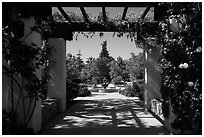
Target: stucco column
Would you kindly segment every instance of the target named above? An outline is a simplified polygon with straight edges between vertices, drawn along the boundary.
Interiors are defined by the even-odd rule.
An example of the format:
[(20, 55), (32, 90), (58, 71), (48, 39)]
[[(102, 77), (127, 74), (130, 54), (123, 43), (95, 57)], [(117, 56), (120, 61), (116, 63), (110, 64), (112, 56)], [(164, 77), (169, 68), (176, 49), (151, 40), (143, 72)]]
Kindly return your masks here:
[(161, 98), (161, 92), (160, 94), (161, 86), (161, 76), (160, 71), (158, 66), (159, 66), (161, 55), (160, 51), (160, 47), (159, 45), (156, 47), (148, 47), (148, 45), (146, 46), (144, 46), (144, 59), (145, 57), (144, 66), (145, 75), (144, 78), (145, 78), (144, 91), (145, 108), (148, 110), (150, 110), (150, 100), (153, 99), (157, 98)]
[(66, 43), (65, 39), (61, 38), (51, 38), (48, 40), (48, 44), (52, 47), (53, 47), (51, 59), (53, 61), (55, 61), (55, 63), (53, 67), (51, 67), (50, 74), (51, 78), (49, 82), (48, 89), (48, 97), (51, 98), (55, 98), (59, 99), (59, 111), (65, 111), (66, 109)]
[(147, 61), (148, 55), (146, 50), (145, 47), (146, 46), (143, 46), (143, 50), (144, 62), (143, 61), (144, 65), (144, 94), (143, 92), (144, 100), (144, 107), (147, 111), (148, 110), (150, 109), (149, 98), (147, 86), (148, 86), (148, 76)]

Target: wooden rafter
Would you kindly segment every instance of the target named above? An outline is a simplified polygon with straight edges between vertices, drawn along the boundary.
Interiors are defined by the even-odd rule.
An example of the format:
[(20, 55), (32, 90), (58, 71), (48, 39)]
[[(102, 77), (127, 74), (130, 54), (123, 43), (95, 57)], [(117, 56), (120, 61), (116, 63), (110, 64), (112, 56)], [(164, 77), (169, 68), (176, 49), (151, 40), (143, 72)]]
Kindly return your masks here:
[(70, 19), (62, 7), (57, 7), (58, 9), (62, 14), (65, 18), (65, 19), (71, 23), (72, 23), (71, 19)]
[(106, 11), (104, 5), (102, 8), (103, 17), (103, 21), (106, 22)]
[(148, 12), (150, 10), (151, 6), (150, 6), (146, 7), (146, 8), (141, 16), (142, 21), (143, 20)]
[(123, 21), (125, 19), (128, 8), (129, 7), (125, 7), (123, 12), (122, 19)]
[(88, 15), (85, 10), (84, 7), (80, 7), (80, 9), (85, 20), (85, 21), (89, 23), (90, 22), (88, 18)]

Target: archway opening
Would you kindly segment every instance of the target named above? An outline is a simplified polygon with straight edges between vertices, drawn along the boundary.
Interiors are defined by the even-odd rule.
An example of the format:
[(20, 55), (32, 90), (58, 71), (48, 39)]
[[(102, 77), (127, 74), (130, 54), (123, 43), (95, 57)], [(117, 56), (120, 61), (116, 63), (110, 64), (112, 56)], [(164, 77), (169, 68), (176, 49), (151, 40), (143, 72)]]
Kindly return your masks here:
[[(79, 81), (89, 87), (87, 88), (92, 91), (99, 91), (103, 92), (105, 87), (105, 91), (112, 91), (119, 92), (120, 87), (128, 87), (133, 88), (133, 82), (135, 86), (133, 92), (130, 91), (125, 95), (130, 96), (136, 96), (136, 92), (140, 92), (139, 89), (143, 91), (144, 73), (144, 68), (143, 59), (144, 61), (143, 53), (143, 49), (135, 47), (135, 43), (125, 37), (113, 37), (114, 32), (96, 32), (94, 37), (88, 39), (85, 37), (88, 32), (84, 32), (75, 36), (72, 42), (67, 42), (66, 53), (67, 51), (67, 59), (66, 57), (67, 65), (66, 67), (67, 71), (67, 79), (68, 81), (77, 79), (81, 79)], [(140, 96), (143, 101), (142, 95)], [(103, 34), (105, 36), (100, 36)], [(140, 84), (136, 86), (135, 84)], [(108, 86), (106, 87), (102, 86)]]

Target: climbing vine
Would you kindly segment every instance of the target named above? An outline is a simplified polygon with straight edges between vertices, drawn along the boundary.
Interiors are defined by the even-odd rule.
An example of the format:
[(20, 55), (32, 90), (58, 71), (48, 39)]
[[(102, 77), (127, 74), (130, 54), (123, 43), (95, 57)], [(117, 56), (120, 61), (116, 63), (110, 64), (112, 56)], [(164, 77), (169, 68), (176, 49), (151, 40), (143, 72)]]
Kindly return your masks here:
[[(117, 30), (113, 32), (113, 37), (118, 36), (116, 37), (121, 37), (125, 36), (133, 42), (135, 42), (137, 46), (137, 47), (142, 48), (141, 44), (138, 43), (139, 40), (138, 37), (140, 34), (137, 33), (147, 33), (147, 31), (152, 31), (153, 33), (152, 26), (155, 22), (156, 23), (153, 18), (154, 18), (154, 15), (153, 8), (151, 8), (147, 15), (146, 15), (144, 19), (142, 19), (140, 18), (143, 12), (144, 11), (142, 11), (138, 13), (132, 12), (128, 13), (125, 19), (123, 21), (122, 16), (123, 15), (117, 15), (113, 18), (110, 18), (108, 12), (106, 12), (106, 16), (107, 16), (106, 22), (103, 21), (103, 15), (101, 11), (97, 17), (93, 17), (90, 13), (87, 13), (89, 17), (90, 21), (89, 23), (85, 22), (82, 16), (79, 16), (77, 15), (73, 12), (67, 11), (67, 13), (72, 21), (75, 23), (79, 22), (84, 24), (84, 26), (88, 28), (91, 26), (89, 25), (97, 24), (96, 27), (99, 23), (100, 27), (104, 27), (108, 29), (114, 28)], [(90, 38), (94, 37), (97, 33), (94, 31), (90, 31), (88, 32), (73, 32), (74, 34), (74, 39), (77, 40), (79, 35), (81, 34), (85, 36), (84, 37)], [(67, 22), (67, 21), (62, 15), (58, 13), (54, 13), (53, 17), (56, 22)], [(99, 37), (103, 37), (104, 36), (104, 32), (99, 32)], [(145, 29), (139, 32), (140, 28), (141, 28)], [(147, 28), (151, 28), (152, 29), (147, 29)]]
[[(50, 59), (52, 47), (49, 46), (46, 39), (48, 35), (51, 31), (50, 18), (47, 18), (47, 20), (42, 20), (38, 19), (36, 25), (31, 28), (30, 32), (23, 39), (19, 39), (22, 37), (19, 33), (15, 28), (15, 24), (19, 22), (14, 22), (10, 20), (8, 22), (4, 22), (4, 25), (2, 29), (2, 52), (3, 58), (5, 62), (3, 66), (3, 75), (7, 76), (11, 81), (11, 112), (4, 112), (5, 116), (7, 114), (6, 120), (3, 119), (3, 124), (4, 128), (3, 133), (6, 134), (10, 132), (15, 132), (19, 130), (27, 128), (28, 125), (31, 119), (35, 109), (38, 100), (46, 97), (47, 89), (47, 83), (50, 77), (48, 74), (49, 70), (53, 63)], [(26, 38), (34, 32), (34, 31), (40, 33), (42, 37), (43, 41), (43, 45), (37, 45), (33, 43), (29, 44), (25, 43)], [(18, 122), (17, 116), (19, 115), (23, 115), (23, 121), (22, 125), (17, 124)], [(41, 77), (37, 76), (37, 72), (39, 69), (43, 69), (43, 76)], [(23, 107), (23, 113), (21, 114), (18, 113), (20, 103)], [(5, 125), (10, 126), (10, 128), (5, 128)], [(16, 99), (16, 92), (19, 95)], [(20, 16), (20, 12), (16, 15)]]
[(173, 113), (175, 113), (177, 117), (172, 124), (172, 127), (176, 129), (181, 129), (181, 133), (185, 130), (192, 130), (194, 134), (201, 134), (202, 100), (202, 41), (202, 26), (201, 3), (162, 3), (161, 6), (165, 6), (169, 8), (167, 12), (169, 15), (167, 19), (159, 23), (160, 29), (160, 40), (162, 48), (161, 52), (162, 56), (160, 67), (161, 65), (163, 80), (161, 93), (162, 91), (162, 97), (165, 102), (171, 102), (173, 109)]

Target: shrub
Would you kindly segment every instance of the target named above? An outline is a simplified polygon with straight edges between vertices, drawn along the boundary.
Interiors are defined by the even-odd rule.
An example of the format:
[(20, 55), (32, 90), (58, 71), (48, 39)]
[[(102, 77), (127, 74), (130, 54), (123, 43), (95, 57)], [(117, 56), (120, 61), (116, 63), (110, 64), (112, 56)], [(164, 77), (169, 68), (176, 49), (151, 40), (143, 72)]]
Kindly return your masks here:
[(140, 82), (140, 85), (139, 82), (135, 82), (134, 81), (133, 86), (128, 85), (126, 89), (122, 90), (119, 90), (119, 93), (128, 97), (136, 97), (136, 96), (140, 98), (140, 100), (144, 101), (143, 100), (143, 86)]
[(118, 89), (105, 89), (106, 94), (107, 93), (118, 92)]
[(90, 92), (99, 92), (99, 88), (95, 89), (90, 89)]
[(116, 76), (118, 77), (114, 77), (112, 80), (112, 83), (116, 84), (121, 83), (122, 80), (123, 82), (123, 78), (120, 76)]
[(133, 91), (135, 91), (137, 97), (138, 96), (140, 99), (141, 100), (143, 101), (144, 100), (143, 97), (143, 81), (137, 81), (139, 82), (134, 82), (133, 85)]
[(67, 93), (66, 91), (66, 97), (67, 101), (73, 100), (74, 98), (78, 97), (79, 87), (79, 85), (78, 84), (71, 81), (72, 80), (67, 80), (66, 83), (66, 89)]
[(91, 93), (85, 85), (81, 85), (79, 91), (78, 96), (81, 97), (89, 96)]
[[(194, 3), (176, 3), (162, 3), (160, 8), (166, 7), (169, 12), (173, 13), (166, 17), (166, 19), (159, 23), (159, 30), (154, 34), (160, 34), (155, 37), (155, 39), (159, 38), (159, 40), (162, 45), (161, 51), (161, 55), (160, 68), (162, 76), (161, 95), (162, 99), (166, 102), (170, 102), (172, 107), (172, 112), (177, 116), (171, 125), (173, 129), (181, 129), (181, 134), (184, 134), (184, 130), (192, 130), (193, 134), (202, 134), (202, 51), (202, 3), (198, 2)], [(184, 14), (188, 15), (192, 11), (190, 19), (188, 16), (183, 17)], [(173, 21), (173, 18), (175, 23), (169, 23), (170, 20)], [(165, 116), (168, 117), (168, 114)]]
[(123, 90), (120, 90), (119, 93), (128, 97), (135, 97), (136, 96), (135, 92), (134, 92), (132, 87), (131, 86), (127, 86), (127, 88)]

